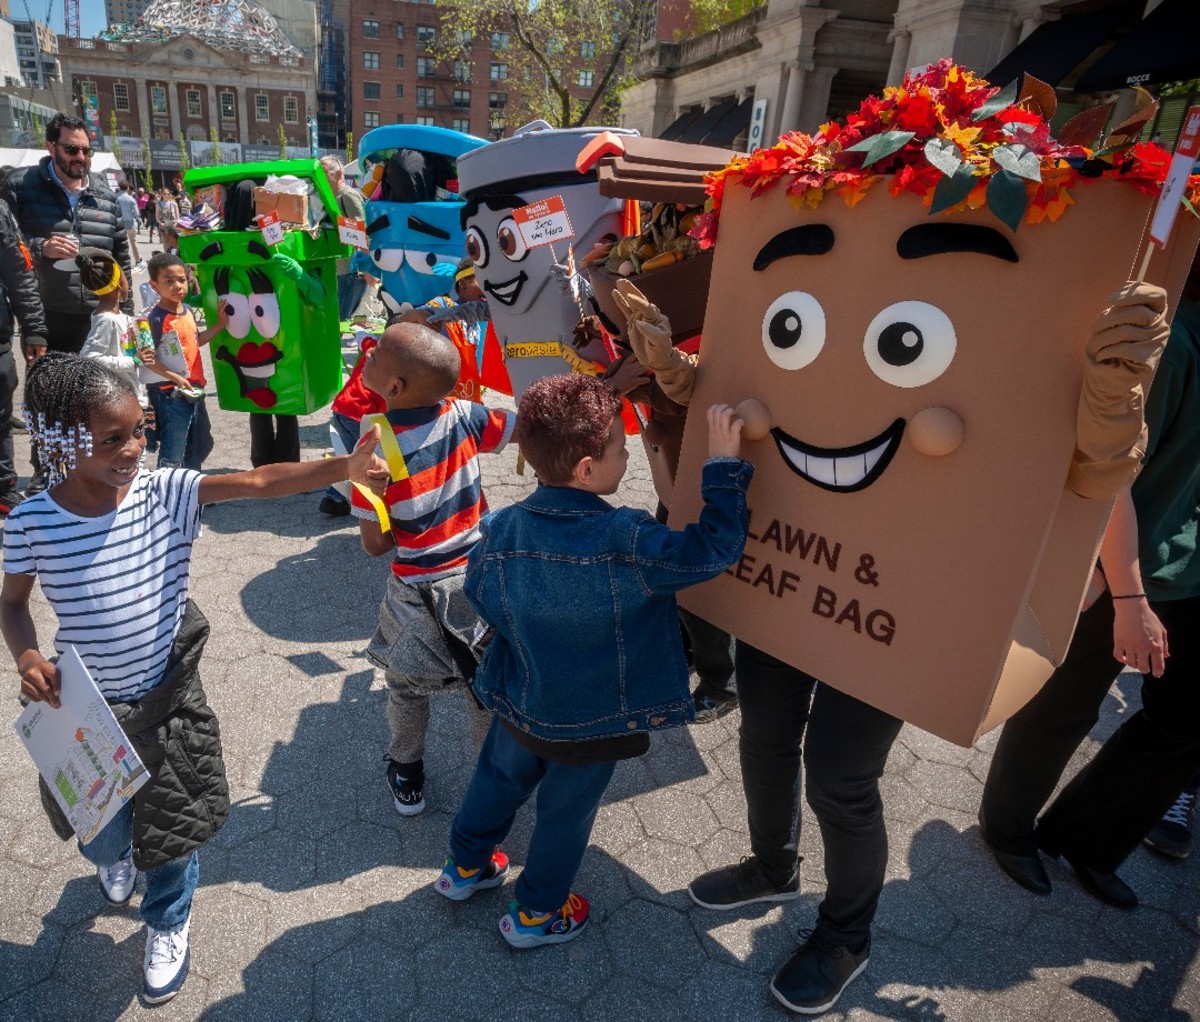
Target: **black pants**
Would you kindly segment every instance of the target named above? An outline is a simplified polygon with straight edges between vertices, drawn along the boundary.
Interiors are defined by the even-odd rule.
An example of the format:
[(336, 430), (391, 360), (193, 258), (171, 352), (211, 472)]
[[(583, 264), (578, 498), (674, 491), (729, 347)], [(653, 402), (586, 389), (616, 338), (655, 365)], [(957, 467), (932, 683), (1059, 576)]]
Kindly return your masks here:
[(696, 692), (719, 697), (732, 691), (731, 683), (734, 673), (731, 635), (680, 607), (679, 614), (681, 624), (686, 634), (692, 655), (692, 664), (699, 679)]
[(18, 382), (14, 356), (9, 342), (3, 345), (4, 350), (0, 352), (0, 495), (5, 494), (16, 487), (17, 475), (14, 462), (14, 447), (10, 422), (13, 413), (14, 397)]
[(300, 446), (297, 417), (293, 415), (274, 415), (266, 413), (251, 413), (250, 417), (251, 447), (251, 462), (254, 467), (276, 463), (300, 461)]
[[(1142, 707), (1114, 733), (1088, 765), (1067, 786), (1036, 825), (1049, 844), (1095, 870), (1114, 871), (1146, 835), (1200, 767), (1200, 628), (1199, 598), (1151, 603), (1167, 631), (1171, 655), (1162, 678), (1142, 677)], [(1036, 849), (1034, 830), (1038, 812), (1052, 793), (1069, 760), (1097, 720), (1100, 707), (1121, 666), (1112, 656), (1113, 604), (1106, 594), (1082, 615), (1066, 658), (1035, 698), (1005, 725), (991, 764), (979, 817), (987, 839), (1002, 850), (1027, 855)]]
[(47, 324), (47, 350), (79, 354), (91, 329), (91, 313), (75, 314), (54, 312), (48, 311), (46, 316)]
[(752, 849), (770, 878), (782, 883), (796, 867), (800, 822), (801, 760), (806, 771), (805, 794), (821, 828), (828, 891), (819, 909), (818, 932), (833, 943), (856, 947), (868, 938), (884, 880), (888, 850), (878, 782), (902, 721), (839, 691), (739, 640), (734, 651), (741, 711), (740, 754)]

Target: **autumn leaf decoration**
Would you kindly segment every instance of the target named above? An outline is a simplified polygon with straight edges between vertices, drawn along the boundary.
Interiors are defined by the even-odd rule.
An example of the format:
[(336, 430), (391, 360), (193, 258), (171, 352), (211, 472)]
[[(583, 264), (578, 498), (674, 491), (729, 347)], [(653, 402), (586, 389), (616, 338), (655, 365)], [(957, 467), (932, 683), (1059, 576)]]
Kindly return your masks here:
[[(1000, 89), (945, 59), (876, 96), (870, 96), (842, 122), (823, 124), (814, 134), (788, 133), (772, 146), (738, 158), (708, 178), (709, 207), (692, 233), (706, 249), (715, 242), (721, 204), (729, 182), (748, 187), (754, 198), (781, 184), (794, 204), (815, 207), (832, 191), (853, 208), (874, 185), (885, 181), (893, 197), (909, 191), (919, 196), (931, 215), (983, 206), (1015, 232), (1021, 224), (1057, 220), (1073, 203), (1070, 190), (1098, 179), (1117, 179), (1147, 193), (1158, 193), (1171, 158), (1159, 145), (1138, 141), (1158, 106), (1150, 94), (1138, 88), (1135, 112), (1101, 140), (1113, 105), (1089, 108), (1064, 123), (1055, 139), (1049, 129), (1057, 100), (1053, 87), (1030, 77)], [(1184, 203), (1191, 210), (1200, 202), (1200, 176), (1192, 176)]]

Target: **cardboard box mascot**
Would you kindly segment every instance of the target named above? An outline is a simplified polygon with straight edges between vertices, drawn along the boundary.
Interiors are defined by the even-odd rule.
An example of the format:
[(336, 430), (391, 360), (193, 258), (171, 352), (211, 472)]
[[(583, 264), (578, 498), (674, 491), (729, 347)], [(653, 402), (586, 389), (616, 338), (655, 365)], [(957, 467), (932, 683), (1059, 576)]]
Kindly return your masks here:
[[(705, 244), (717, 243), (700, 355), (694, 377), (678, 354), (656, 368), (671, 397), (700, 405), (747, 402), (745, 455), (756, 464), (749, 539), (742, 562), (721, 577), (681, 595), (681, 604), (740, 638), (881, 709), (964, 746), (1023, 706), (1065, 655), (1112, 501), (1141, 458), (1142, 400), (1167, 332), (1161, 288), (1125, 286), (1169, 158), (1158, 146), (1134, 144), (1145, 116), (1115, 130), (1108, 156), (1092, 151), (1100, 126), (1081, 115), (1054, 140), (1046, 129), (1054, 90), (1001, 91), (944, 61), (869, 100), (843, 124), (826, 124), (814, 135), (792, 134), (709, 177), (712, 210), (700, 231)], [(673, 527), (697, 519), (704, 448), (703, 416), (688, 418), (670, 520)], [(643, 359), (654, 365), (665, 327), (627, 285), (621, 285)]]

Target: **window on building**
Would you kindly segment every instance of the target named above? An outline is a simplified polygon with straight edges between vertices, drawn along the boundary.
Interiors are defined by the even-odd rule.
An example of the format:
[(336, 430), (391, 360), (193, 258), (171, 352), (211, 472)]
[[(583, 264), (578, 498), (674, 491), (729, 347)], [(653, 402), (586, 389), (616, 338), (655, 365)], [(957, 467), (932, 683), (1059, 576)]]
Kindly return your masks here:
[(489, 109), (494, 110), (502, 110), (506, 108), (507, 102), (507, 94), (502, 92), (489, 92)]
[(584, 40), (580, 45), (580, 56), (585, 59), (590, 59), (595, 57), (596, 53), (596, 45), (594, 41)]
[(435, 59), (430, 57), (418, 57), (417, 62), (416, 73), (418, 78), (429, 78), (434, 76), (436, 72), (437, 63)]
[(500, 52), (508, 51), (510, 42), (509, 33), (501, 32), (493, 32), (491, 38), (491, 47), (493, 51)]
[(399, 53), (396, 56), (396, 69), (403, 69), (405, 65), (404, 62), (404, 55)]
[(551, 38), (546, 40), (544, 49), (547, 56), (560, 56), (564, 51), (564, 45), (562, 39)]
[(398, 83), (396, 86), (396, 99), (404, 99), (404, 87), (403, 83)]
[(398, 22), (396, 28), (396, 38), (401, 40), (405, 38), (405, 27), (403, 22)]
[(460, 109), (469, 109), (471, 104), (471, 94), (469, 89), (455, 89), (453, 92), (453, 107)]
[(285, 123), (295, 124), (299, 122), (298, 105), (298, 101), (297, 97), (291, 96), (286, 96), (283, 101), (284, 109), (284, 119)]
[(419, 25), (417, 29), (417, 41), (419, 45), (429, 47), (433, 46), (436, 42), (437, 34), (437, 30), (435, 26)]
[(365, 112), (363, 115), (363, 121), (364, 127), (368, 129), (372, 128), (379, 127), (381, 122), (381, 115), (377, 112)]
[(263, 93), (259, 93), (255, 95), (255, 119), (259, 122), (270, 121), (270, 107), (268, 94)]
[(451, 125), (452, 129), (466, 134), (470, 134), (470, 123), (469, 119), (463, 118), (454, 118)]
[(221, 117), (225, 119), (234, 119), (236, 116), (236, 98), (233, 92), (222, 91), (219, 95), (221, 113)]
[(381, 83), (374, 81), (363, 81), (363, 96), (364, 100), (374, 100), (376, 101), (381, 99)]
[(468, 30), (458, 30), (456, 33), (456, 44), (461, 47), (469, 47), (473, 41), (473, 33)]
[(433, 87), (427, 86), (418, 86), (416, 90), (416, 105), (419, 107), (431, 107), (435, 105), (435, 91)]
[(468, 60), (455, 60), (453, 67), (453, 76), (456, 81), (463, 82), (470, 82), (472, 79), (472, 62)]
[(592, 87), (594, 83), (594, 71), (590, 70), (580, 70), (578, 73), (577, 84), (581, 87)]
[(362, 20), (362, 37), (366, 39), (376, 39), (380, 38), (380, 24), (378, 20)]
[(113, 86), (113, 98), (114, 108), (116, 112), (130, 112), (130, 107), (128, 87), (126, 83), (116, 82)]
[(435, 122), (434, 118), (431, 116), (418, 116), (414, 118), (414, 123), (418, 125), (429, 126), (434, 126)]
[(362, 66), (364, 70), (380, 70), (380, 53), (377, 51), (362, 51)]
[(492, 62), (490, 66), (490, 79), (494, 81), (508, 80), (508, 64), (505, 62)]
[(201, 95), (199, 90), (191, 89), (185, 90), (186, 113), (189, 118), (199, 118), (202, 116)]
[(82, 96), (96, 98), (98, 95), (97, 85), (95, 81), (83, 81), (79, 83), (80, 92)]
[(168, 113), (167, 100), (167, 89), (163, 86), (150, 86), (150, 100), (151, 112), (154, 114), (164, 114)]

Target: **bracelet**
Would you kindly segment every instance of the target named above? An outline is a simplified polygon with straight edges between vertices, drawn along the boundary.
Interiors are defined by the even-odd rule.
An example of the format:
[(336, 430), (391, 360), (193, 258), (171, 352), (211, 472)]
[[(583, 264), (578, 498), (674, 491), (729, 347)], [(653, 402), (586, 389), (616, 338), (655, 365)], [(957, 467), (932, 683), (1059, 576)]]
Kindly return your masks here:
[(1141, 593), (1123, 595), (1112, 595), (1111, 599), (1115, 600), (1136, 599), (1147, 599), (1147, 594), (1143, 592)]

